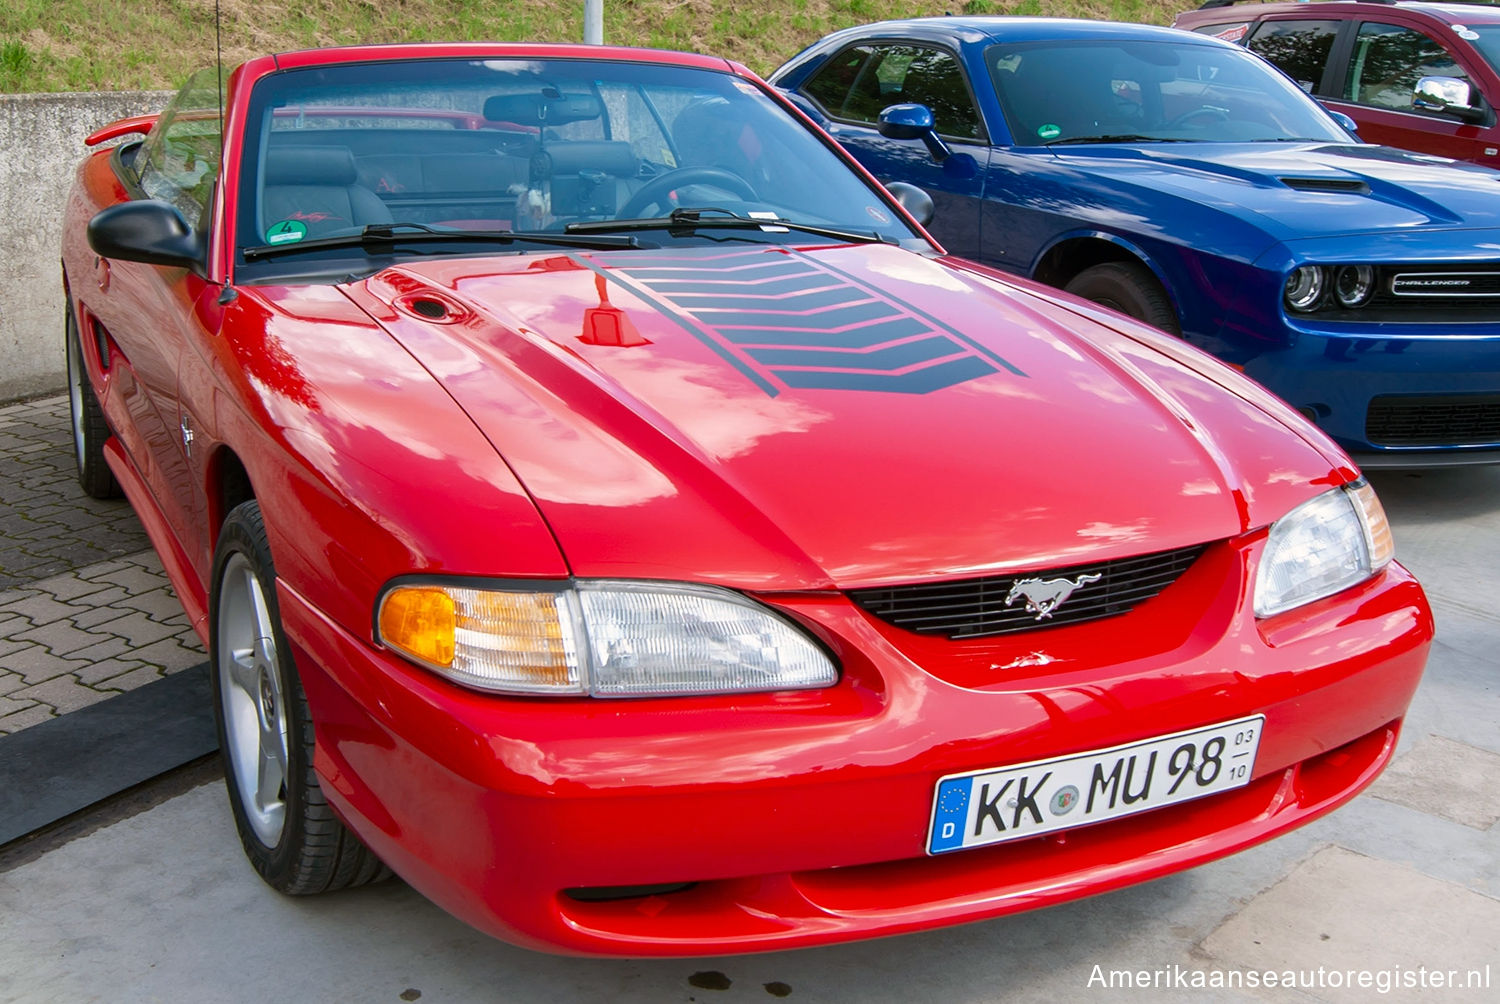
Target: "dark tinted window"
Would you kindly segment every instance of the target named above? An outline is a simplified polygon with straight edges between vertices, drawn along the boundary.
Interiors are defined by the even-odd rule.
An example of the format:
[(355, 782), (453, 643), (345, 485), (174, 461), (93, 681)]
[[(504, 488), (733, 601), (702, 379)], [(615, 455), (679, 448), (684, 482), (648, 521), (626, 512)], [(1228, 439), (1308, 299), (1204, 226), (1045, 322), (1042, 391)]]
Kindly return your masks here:
[(871, 62), (873, 53), (869, 46), (857, 46), (838, 53), (803, 86), (802, 91), (817, 102), (829, 115), (838, 118), (851, 117), (845, 109), (854, 84), (867, 64)]
[(921, 46), (894, 43), (856, 46), (838, 54), (802, 88), (833, 117), (875, 124), (882, 109), (898, 103), (920, 103), (931, 109), (939, 134), (974, 140), (983, 137), (978, 114), (956, 58), (947, 51)]
[(1467, 80), (1467, 75), (1448, 52), (1434, 39), (1419, 31), (1391, 24), (1367, 22), (1360, 25), (1342, 94), (1346, 99), (1362, 104), (1383, 108), (1411, 110), (1413, 89), (1420, 77), (1432, 75), (1441, 75)]
[(1207, 35), (1231, 42), (1239, 43), (1243, 41), (1251, 26), (1251, 21), (1239, 21), (1232, 23), (1213, 23), (1196, 26), (1190, 30), (1196, 33)]
[(1304, 139), (1338, 142), (1347, 140), (1321, 107), (1265, 61), (1237, 47), (1214, 44), (1183, 34), (1181, 38), (1121, 42), (1091, 39), (1066, 39), (992, 46), (986, 53), (993, 82), (1016, 144), (1024, 146), (1065, 143), (1162, 142), (1241, 142)]
[(1338, 27), (1337, 21), (1296, 20), (1265, 22), (1256, 29), (1247, 45), (1249, 49), (1277, 66), (1290, 76), (1305, 91), (1313, 93), (1322, 80)]

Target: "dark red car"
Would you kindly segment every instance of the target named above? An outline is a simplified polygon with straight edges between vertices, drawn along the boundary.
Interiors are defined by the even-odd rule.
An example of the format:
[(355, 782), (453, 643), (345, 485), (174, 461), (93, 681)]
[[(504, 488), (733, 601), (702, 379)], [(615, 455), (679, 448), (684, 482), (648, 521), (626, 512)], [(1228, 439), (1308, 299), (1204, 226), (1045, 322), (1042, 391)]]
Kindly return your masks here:
[[(1317, 817), (1361, 791), (1389, 760), (1433, 633), (1422, 589), (1397, 562), (1378, 500), (1343, 454), (1299, 416), (1233, 371), (1166, 336), (1078, 299), (945, 256), (901, 204), (748, 70), (708, 57), (597, 47), (411, 44), (255, 58), (229, 75), (221, 109), (213, 71), (194, 79), (138, 141), (96, 151), (78, 169), (63, 249), (75, 442), (84, 489), (130, 497), (211, 654), (229, 799), (248, 858), (275, 889), (310, 894), (396, 873), (442, 906), (494, 935), (533, 947), (592, 954), (685, 955), (817, 944), (988, 917), (1133, 883), (1224, 855)], [(127, 121), (94, 134), (95, 144), (143, 125)]]
[(1500, 98), (1500, 8), (1478, 3), (1432, 3), (1383, 0), (1331, 0), (1313, 3), (1237, 3), (1233, 0), (1209, 0), (1199, 9), (1178, 15), (1173, 26), (1239, 42), (1281, 68), (1307, 91), (1333, 110), (1350, 116), (1363, 140), (1496, 167), (1500, 165), (1500, 129), (1495, 110)]

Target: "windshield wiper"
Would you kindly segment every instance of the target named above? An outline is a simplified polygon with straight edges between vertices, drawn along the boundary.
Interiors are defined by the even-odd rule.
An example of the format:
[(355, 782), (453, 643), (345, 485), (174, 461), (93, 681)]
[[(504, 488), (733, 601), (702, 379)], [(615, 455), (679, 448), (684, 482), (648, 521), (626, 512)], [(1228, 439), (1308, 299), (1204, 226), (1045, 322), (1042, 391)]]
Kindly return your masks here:
[(564, 228), (567, 234), (603, 234), (653, 229), (684, 230), (688, 231), (705, 228), (723, 228), (772, 232), (788, 230), (855, 243), (887, 243), (887, 239), (873, 231), (858, 231), (797, 222), (778, 217), (757, 217), (741, 215), (718, 207), (675, 208), (667, 217), (572, 222)]
[(634, 237), (624, 236), (613, 237), (605, 236), (585, 237), (556, 232), (445, 229), (412, 222), (369, 224), (358, 233), (246, 248), (242, 252), (246, 260), (257, 260), (322, 249), (356, 247), (375, 251), (393, 249), (396, 244), (443, 242), (506, 244), (518, 242), (600, 250), (639, 248), (640, 244)]
[(1104, 134), (1088, 136), (1076, 136), (1055, 140), (1042, 145), (1049, 146), (1088, 143), (1106, 143), (1139, 142), (1143, 141), (1168, 143), (1185, 142), (1200, 142), (1196, 140), (1160, 137), (1141, 134)]

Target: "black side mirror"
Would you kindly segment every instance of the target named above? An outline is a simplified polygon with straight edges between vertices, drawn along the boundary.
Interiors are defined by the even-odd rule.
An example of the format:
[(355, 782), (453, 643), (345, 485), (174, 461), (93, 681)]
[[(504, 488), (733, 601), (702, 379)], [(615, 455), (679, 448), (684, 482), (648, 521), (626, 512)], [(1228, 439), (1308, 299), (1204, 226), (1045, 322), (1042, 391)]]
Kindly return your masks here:
[(161, 200), (139, 200), (120, 204), (101, 211), (87, 225), (87, 239), (91, 248), (103, 258), (190, 269), (201, 274), (204, 270), (204, 245), (201, 235), (195, 232), (175, 206)]
[(889, 106), (879, 114), (876, 130), (883, 136), (896, 140), (922, 139), (935, 161), (942, 163), (952, 154), (936, 133), (934, 116), (926, 105), (905, 103)]
[(920, 187), (904, 182), (891, 182), (885, 186), (898, 203), (923, 227), (928, 226), (935, 214), (935, 207), (932, 199), (928, 193)]

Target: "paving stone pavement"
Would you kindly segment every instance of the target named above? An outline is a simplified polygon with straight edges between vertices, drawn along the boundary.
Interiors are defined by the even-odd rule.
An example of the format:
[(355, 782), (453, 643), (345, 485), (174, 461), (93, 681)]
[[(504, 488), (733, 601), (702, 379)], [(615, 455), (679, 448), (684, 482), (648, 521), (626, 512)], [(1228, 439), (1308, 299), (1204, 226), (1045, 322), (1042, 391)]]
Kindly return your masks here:
[(66, 396), (0, 406), (0, 735), (9, 734), (119, 694), (204, 661), (207, 656), (189, 624), (133, 511), (124, 499), (101, 501), (85, 497), (76, 480)]

